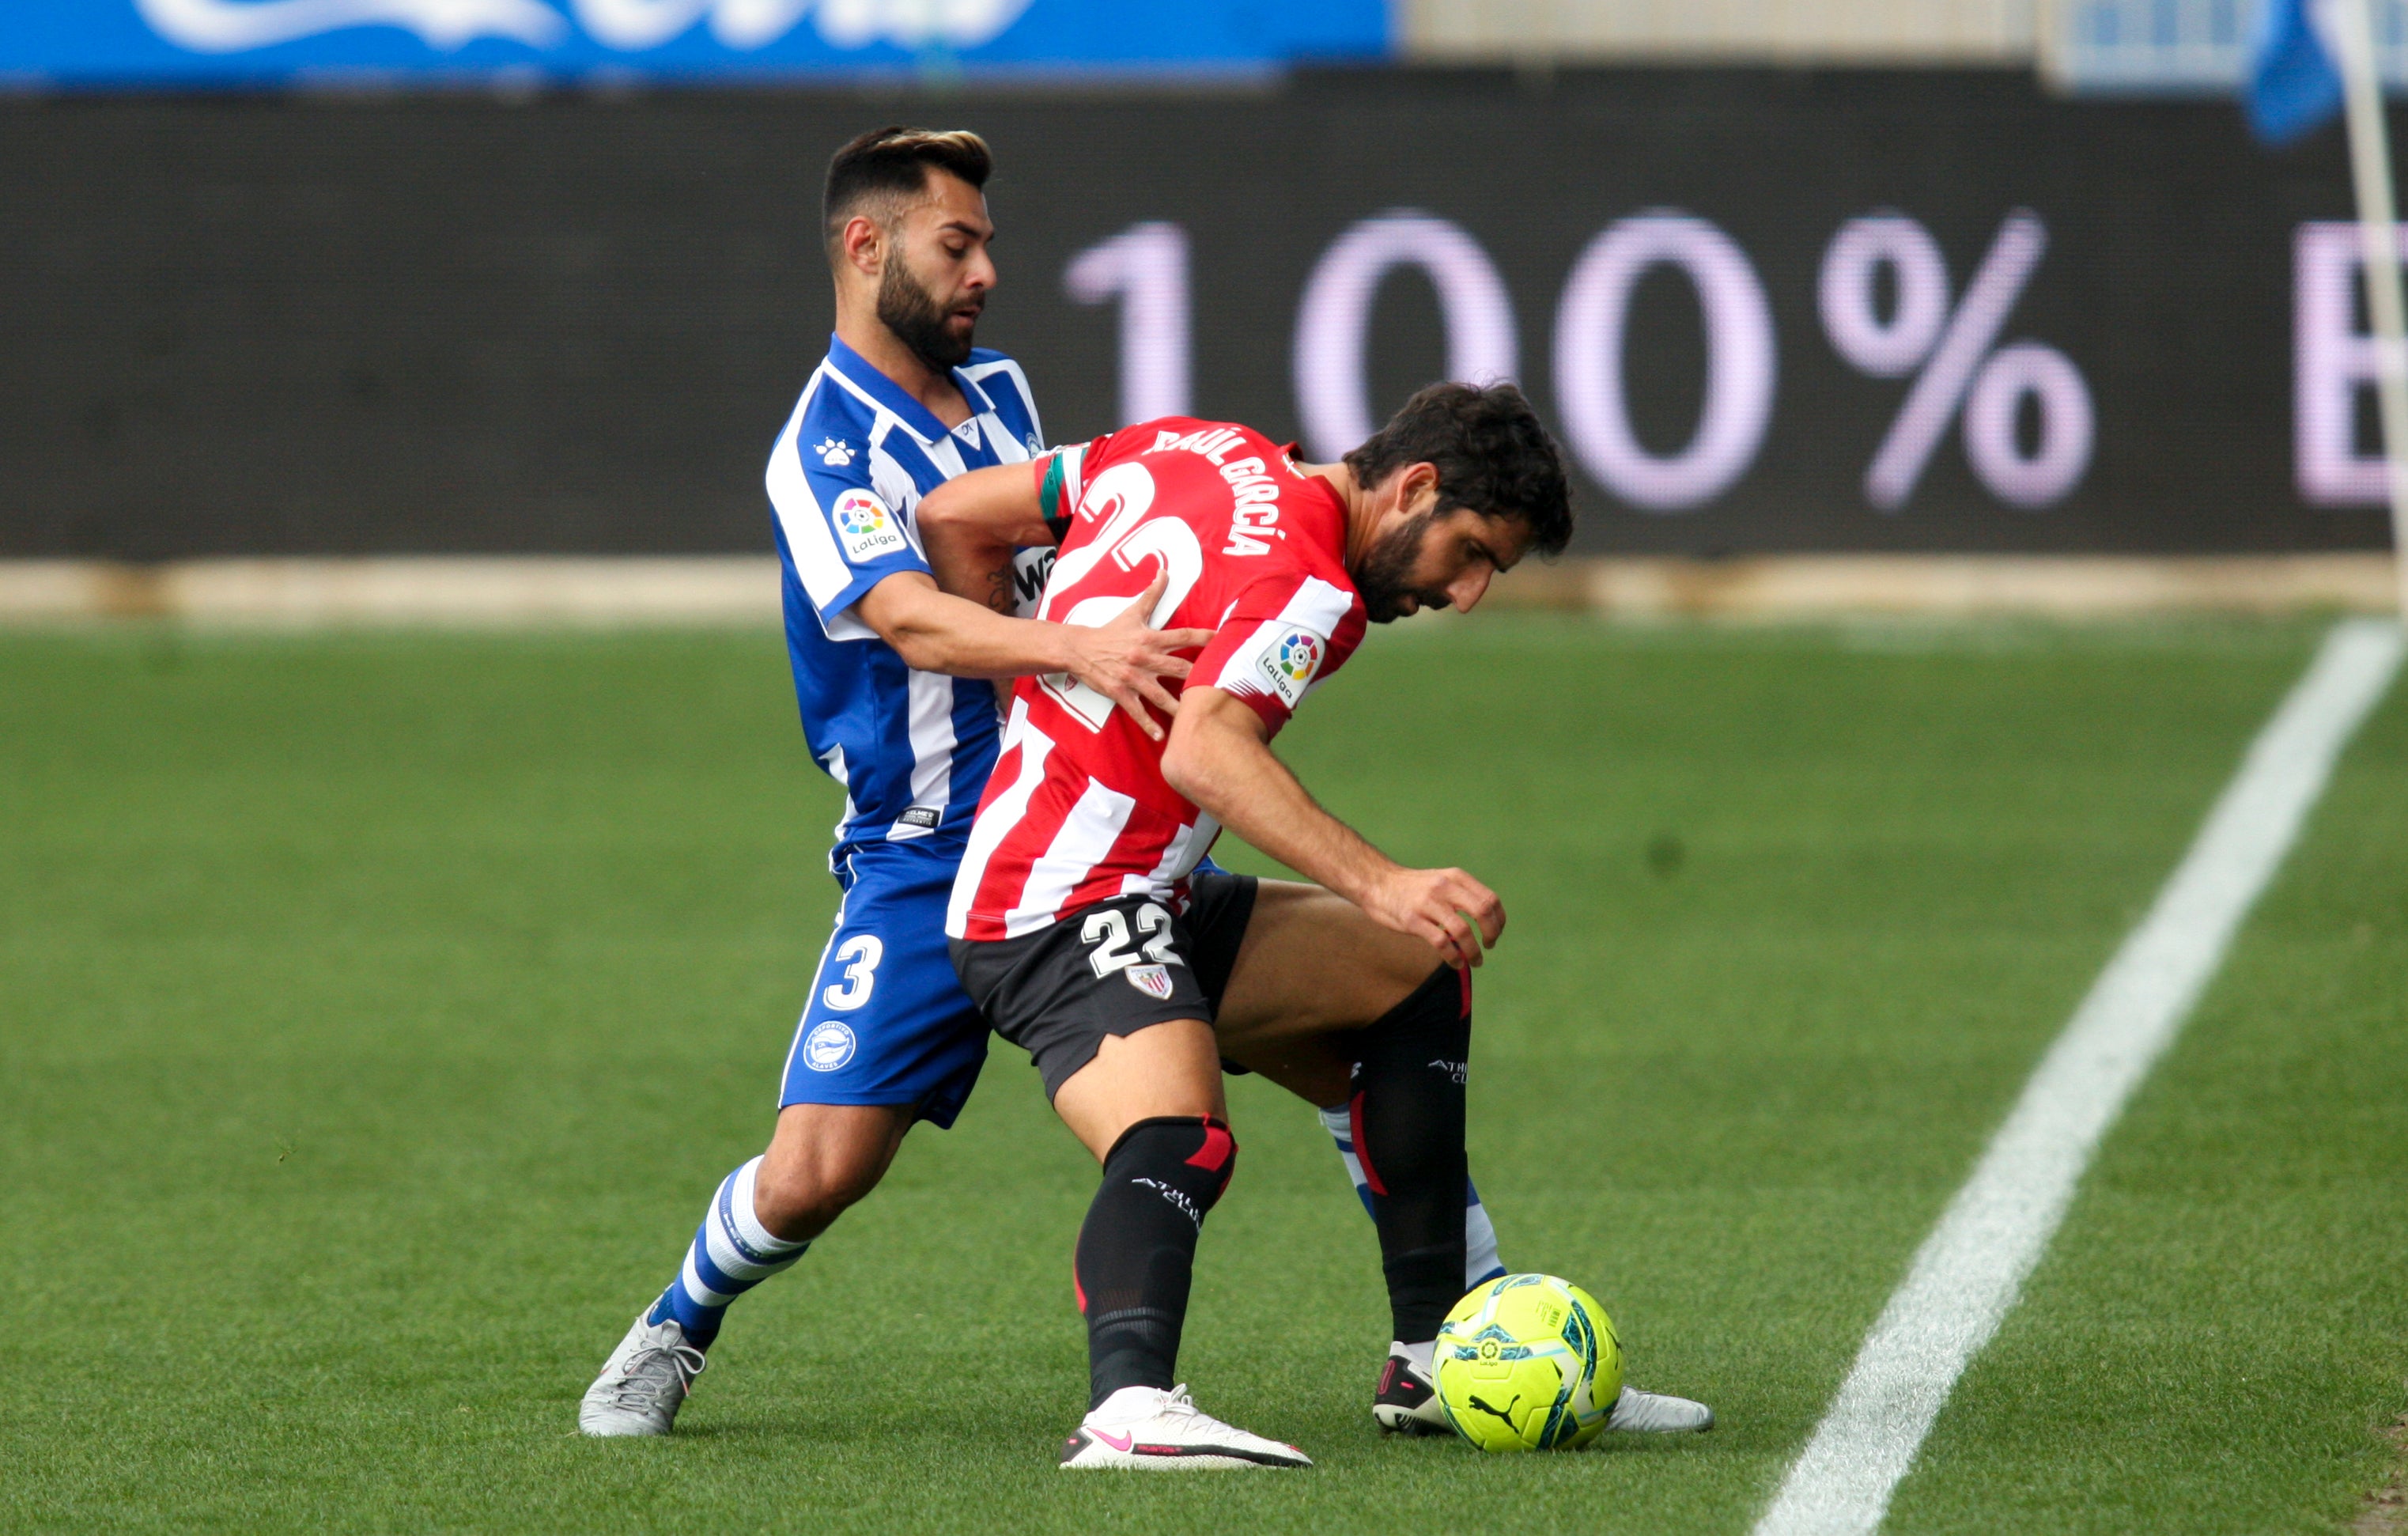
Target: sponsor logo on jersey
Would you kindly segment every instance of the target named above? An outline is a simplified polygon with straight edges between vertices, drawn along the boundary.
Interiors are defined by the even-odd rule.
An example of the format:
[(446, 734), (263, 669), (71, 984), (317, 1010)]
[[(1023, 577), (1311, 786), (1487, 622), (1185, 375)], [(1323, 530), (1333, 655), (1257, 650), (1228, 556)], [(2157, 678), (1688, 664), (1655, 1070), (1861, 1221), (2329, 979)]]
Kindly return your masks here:
[(1256, 668), (1279, 696), (1293, 710), (1314, 676), (1325, 653), (1325, 643), (1319, 636), (1302, 629), (1291, 629), (1261, 652)]
[(837, 1021), (829, 1020), (821, 1023), (810, 1031), (804, 1041), (803, 1054), (805, 1064), (811, 1070), (824, 1072), (837, 1070), (853, 1059), (857, 1047), (856, 1036), (850, 1027)]
[(897, 817), (897, 825), (924, 829), (933, 829), (940, 824), (940, 812), (937, 808), (924, 806), (911, 806)]
[(825, 439), (814, 450), (827, 466), (839, 467), (849, 466), (854, 456), (854, 452), (849, 443), (842, 439), (831, 437)]
[(856, 562), (904, 550), (907, 546), (896, 518), (878, 496), (861, 489), (851, 489), (838, 495), (834, 508), (834, 519), (848, 559)]
[(1012, 578), (1016, 614), (1022, 618), (1034, 618), (1059, 552), (1051, 548), (1021, 550), (1014, 554)]
[(1173, 994), (1173, 983), (1168, 973), (1167, 966), (1160, 964), (1144, 964), (1128, 967), (1123, 973), (1133, 987), (1159, 1000), (1168, 1001)]

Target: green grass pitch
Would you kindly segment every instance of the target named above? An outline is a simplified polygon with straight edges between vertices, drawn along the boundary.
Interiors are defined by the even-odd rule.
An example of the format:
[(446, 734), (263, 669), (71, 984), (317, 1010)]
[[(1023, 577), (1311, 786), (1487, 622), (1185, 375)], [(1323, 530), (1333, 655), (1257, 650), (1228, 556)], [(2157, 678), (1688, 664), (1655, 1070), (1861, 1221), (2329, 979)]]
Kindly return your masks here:
[[(2036, 1059), (2166, 874), (2316, 638), (2308, 626), (1638, 631), (1486, 615), (1379, 635), (1282, 743), (1323, 799), (1407, 861), (1462, 863), (1505, 895), (1512, 926), (1480, 982), (1471, 1156), (1512, 1265), (1557, 1270), (1598, 1291), (1623, 1330), (1636, 1381), (1710, 1399), (1716, 1432), (1555, 1457), (1485, 1458), (1456, 1443), (1382, 1443), (1364, 1412), (1385, 1332), (1373, 1239), (1312, 1114), (1254, 1080), (1233, 1084), (1241, 1170), (1206, 1233), (1183, 1370), (1206, 1408), (1312, 1452), (1311, 1473), (1195, 1479), (1065, 1478), (1050, 1463), (1084, 1388), (1068, 1255), (1094, 1176), (1016, 1053), (999, 1046), (959, 1127), (914, 1135), (885, 1188), (737, 1312), (673, 1441), (590, 1443), (573, 1434), (575, 1400), (631, 1314), (664, 1284), (717, 1178), (763, 1141), (790, 1029), (835, 897), (821, 859), (838, 797), (805, 759), (778, 643), (768, 635), (198, 638), (133, 629), (0, 637), (0, 1529), (1744, 1530), (1813, 1428), (1867, 1328)], [(2335, 1530), (2394, 1470), (2382, 1432), (2408, 1398), (2408, 699), (2373, 718), (2191, 1026), (2108, 1141), (2022, 1303), (1960, 1385), (1893, 1507), (1895, 1530)]]

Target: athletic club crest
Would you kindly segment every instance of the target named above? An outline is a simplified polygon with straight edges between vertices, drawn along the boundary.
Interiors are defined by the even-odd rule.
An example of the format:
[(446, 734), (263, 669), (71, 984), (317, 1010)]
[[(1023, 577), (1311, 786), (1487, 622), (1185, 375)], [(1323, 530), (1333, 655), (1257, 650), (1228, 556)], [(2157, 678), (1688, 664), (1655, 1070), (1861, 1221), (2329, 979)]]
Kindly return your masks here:
[(1173, 992), (1173, 984), (1166, 966), (1161, 964), (1142, 964), (1130, 967), (1124, 973), (1133, 987), (1159, 1000), (1168, 1001)]

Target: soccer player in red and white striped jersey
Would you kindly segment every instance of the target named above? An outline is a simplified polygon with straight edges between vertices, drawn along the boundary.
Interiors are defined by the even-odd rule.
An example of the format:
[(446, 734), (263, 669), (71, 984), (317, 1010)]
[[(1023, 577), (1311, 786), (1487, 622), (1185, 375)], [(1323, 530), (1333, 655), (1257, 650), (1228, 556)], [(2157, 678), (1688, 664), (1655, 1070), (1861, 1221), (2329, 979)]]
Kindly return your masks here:
[[(1094, 624), (1154, 591), (1153, 624), (1212, 631), (1183, 682), (1155, 678), (1140, 689), (1169, 727), (1164, 741), (1065, 677), (1024, 678), (954, 888), (947, 926), (956, 970), (997, 1033), (1029, 1052), (1060, 1116), (1104, 1166), (1079, 1242), (1073, 1274), (1090, 1341), (1091, 1408), (1064, 1450), (1065, 1468), (1308, 1466), (1303, 1453), (1202, 1414), (1174, 1378), (1197, 1239), (1236, 1161), (1220, 1079), (1224, 1064), (1260, 1072), (1347, 1123), (1378, 1224), (1396, 1336), (1373, 1408), (1384, 1429), (1444, 1428), (1429, 1388), (1431, 1342), (1465, 1275), (1464, 1089), (1470, 1026), (1470, 972), (1505, 924), (1497, 895), (1461, 869), (1403, 868), (1316, 804), (1268, 747), (1302, 698), (1340, 667), (1372, 624), (1435, 608), (1469, 609), (1526, 553), (1560, 551), (1571, 525), (1560, 453), (1515, 388), (1447, 384), (1426, 389), (1340, 465), (1311, 465), (1243, 426), (1176, 419), (1147, 423), (1018, 467), (960, 476), (922, 503), (919, 524), (932, 568), (946, 590), (1006, 604), (1014, 546), (1059, 542), (1041, 617)], [(1224, 825), (1318, 883), (1268, 882), (1197, 867)]]
[[(1259, 717), (1266, 738), (1283, 726), (1302, 697), (1342, 666), (1365, 634), (1367, 609), (1344, 566), (1347, 508), (1331, 482), (1297, 466), (1279, 446), (1244, 426), (1167, 418), (1048, 455), (1034, 477), (1040, 511), (1069, 524), (1038, 617), (1078, 626), (1125, 610), (1158, 578), (1167, 583), (1150, 617), (1156, 627), (1214, 630), (1187, 681), (1240, 698)], [(982, 941), (1023, 936), (1103, 900), (1141, 894), (1183, 909), (1187, 877), (1211, 845), (1219, 825), (1165, 780), (1162, 745), (1095, 690), (1057, 673), (1015, 690), (1005, 739), (957, 879), (946, 926), (950, 937)]]

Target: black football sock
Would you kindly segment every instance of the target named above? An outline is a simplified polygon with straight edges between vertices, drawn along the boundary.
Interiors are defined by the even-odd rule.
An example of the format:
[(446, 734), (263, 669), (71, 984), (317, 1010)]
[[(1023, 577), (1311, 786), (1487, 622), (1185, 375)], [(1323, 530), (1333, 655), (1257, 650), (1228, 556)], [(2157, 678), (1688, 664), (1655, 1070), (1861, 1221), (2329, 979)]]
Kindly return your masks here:
[(1104, 1159), (1102, 1181), (1080, 1232), (1073, 1278), (1090, 1340), (1091, 1409), (1127, 1385), (1171, 1388), (1201, 1223), (1220, 1197), (1233, 1170), (1236, 1145), (1227, 1125), (1217, 1118), (1165, 1117), (1141, 1120), (1124, 1132)]
[(1395, 1341), (1428, 1342), (1464, 1290), (1466, 1239), (1465, 1076), (1470, 1032), (1469, 980), (1464, 974), (1442, 965), (1405, 1000), (1351, 1040), (1356, 1058), (1350, 1106), (1354, 1144), (1370, 1191), (1390, 1299)]

